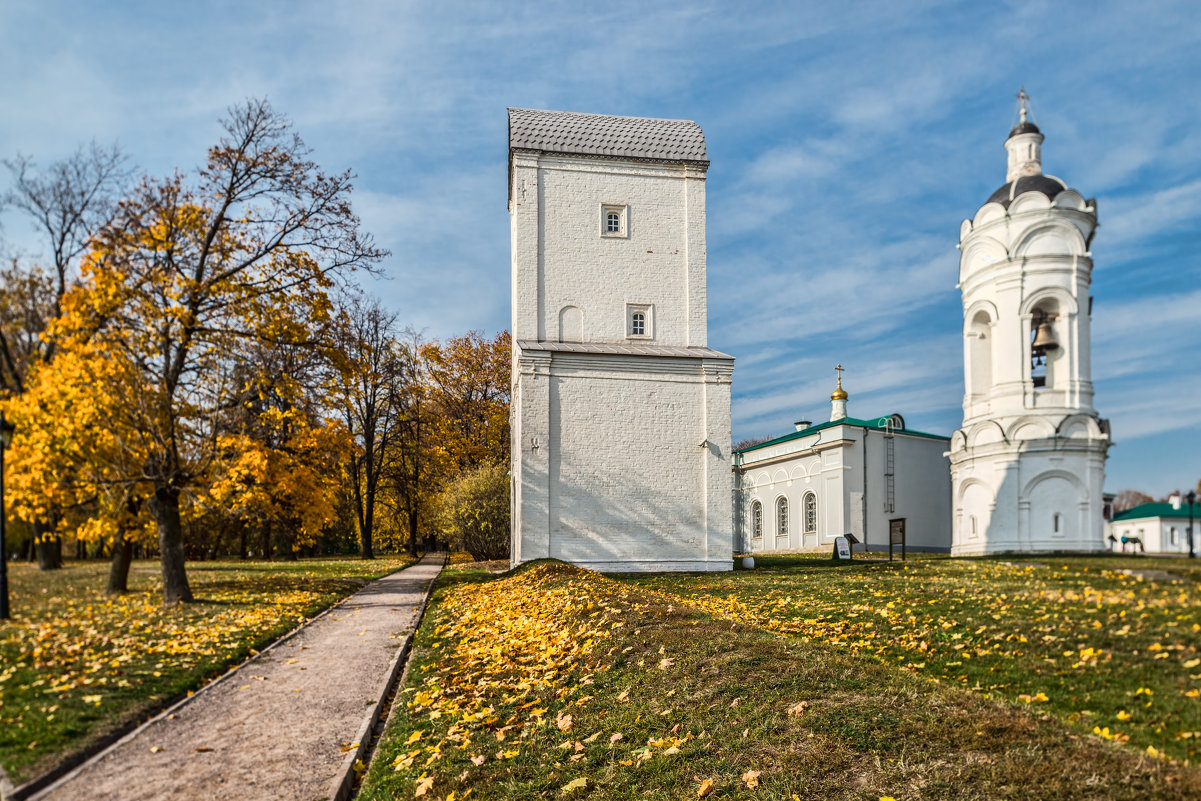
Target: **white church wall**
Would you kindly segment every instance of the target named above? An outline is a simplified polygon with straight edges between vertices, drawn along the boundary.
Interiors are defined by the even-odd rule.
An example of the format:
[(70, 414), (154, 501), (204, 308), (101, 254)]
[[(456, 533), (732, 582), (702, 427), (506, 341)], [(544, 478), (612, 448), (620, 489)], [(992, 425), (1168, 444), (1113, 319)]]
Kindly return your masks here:
[[(646, 339), (660, 345), (703, 346), (706, 338), (704, 259), (704, 177), (693, 169), (684, 180), (685, 169), (617, 161), (543, 157), (537, 162), (537, 236), (542, 240), (542, 260), (538, 276), (537, 338), (559, 342), (561, 313), (566, 306), (578, 307), (584, 324), (581, 339), (587, 342), (627, 342), (627, 304), (651, 306), (651, 329)], [(614, 236), (602, 234), (602, 208), (621, 207), (626, 230)]]
[(951, 544), (951, 522), (952, 512), (949, 461), (946, 455), (947, 440), (914, 436), (897, 433), (892, 436), (894, 452), (893, 505), (888, 509), (887, 480), (885, 472), (887, 437), (883, 431), (866, 431), (868, 483), (866, 503), (866, 550), (887, 553), (891, 520), (905, 519), (906, 549), (916, 552), (949, 552)]
[[(753, 553), (795, 551), (818, 547), (834, 539), (843, 525), (841, 490), (843, 470), (840, 441), (843, 437), (833, 429), (825, 429), (816, 436), (792, 440), (748, 453), (743, 467), (734, 471), (741, 500), (735, 545)], [(816, 525), (810, 530), (805, 521), (805, 500), (811, 493), (816, 504)], [(753, 537), (753, 515), (755, 502), (762, 504), (762, 536)], [(784, 533), (778, 531), (778, 503), (782, 498), (787, 504), (788, 513)]]
[[(549, 412), (544, 473), (528, 469), (528, 475), (545, 475), (547, 508), (542, 519), (548, 520), (545, 552), (532, 552), (533, 538), (527, 533), (520, 560), (549, 556), (598, 570), (729, 570), (732, 566), (731, 500), (728, 467), (728, 423), (730, 365), (707, 365), (699, 361), (555, 356), (542, 383), (547, 387)], [(526, 500), (523, 516), (543, 511)]]
[[(743, 453), (734, 471), (739, 493), (739, 515), (735, 544), (751, 553), (826, 550), (837, 537), (852, 532), (873, 551), (887, 551), (889, 520), (906, 517), (909, 548), (915, 551), (947, 552), (951, 542), (951, 499), (946, 440), (898, 434), (894, 436), (895, 501), (892, 513), (885, 512), (885, 438), (883, 430), (867, 429), (866, 498), (863, 442), (865, 429), (853, 424), (825, 428), (807, 437), (801, 437)], [(805, 532), (805, 495), (814, 493), (818, 515), (816, 531)], [(788, 502), (789, 517), (786, 535), (776, 536), (776, 504), (781, 497)], [(754, 538), (754, 503), (760, 502), (763, 516), (762, 537)]]
[[(731, 359), (707, 349), (704, 142), (681, 161), (673, 155), (657, 161), (600, 156), (608, 136), (622, 137), (632, 127), (669, 138), (664, 148), (681, 147), (679, 137), (700, 137), (699, 128), (681, 135), (682, 125), (562, 113), (510, 110), (510, 193), (514, 359), (513, 432), (513, 564), (550, 556), (598, 570), (732, 570), (732, 498), (729, 468)], [(551, 132), (568, 126), (576, 139), (566, 143)], [(610, 211), (620, 217), (619, 231), (604, 225)], [(642, 331), (630, 324), (635, 307), (646, 324)], [(657, 144), (642, 138), (636, 145), (653, 154)], [(560, 153), (560, 146), (586, 148)]]

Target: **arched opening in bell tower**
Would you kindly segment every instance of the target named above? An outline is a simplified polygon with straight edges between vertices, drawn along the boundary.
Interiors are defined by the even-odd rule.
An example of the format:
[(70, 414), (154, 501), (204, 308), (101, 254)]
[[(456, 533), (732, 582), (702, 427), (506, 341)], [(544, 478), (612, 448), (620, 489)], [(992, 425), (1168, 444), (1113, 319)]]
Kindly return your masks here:
[(1056, 384), (1055, 377), (1055, 363), (1060, 349), (1054, 322), (1060, 317), (1057, 303), (1051, 298), (1038, 302), (1032, 311), (1030, 321), (1030, 377), (1036, 390), (1054, 388)]

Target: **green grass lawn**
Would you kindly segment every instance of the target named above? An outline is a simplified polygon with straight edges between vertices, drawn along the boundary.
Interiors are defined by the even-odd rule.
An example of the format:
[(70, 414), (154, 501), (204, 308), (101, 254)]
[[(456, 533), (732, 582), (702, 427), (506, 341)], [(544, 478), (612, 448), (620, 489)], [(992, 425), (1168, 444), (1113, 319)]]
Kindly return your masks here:
[[(947, 576), (977, 568), (943, 560), (880, 568), (856, 567), (835, 572), (808, 560), (789, 561), (767, 570), (718, 576), (608, 578), (555, 563), (531, 564), (503, 577), (448, 569), (415, 640), (408, 681), (365, 777), (360, 799), (566, 798), (623, 799), (742, 798), (799, 799), (1124, 799), (1201, 797), (1201, 771), (1081, 730), (1053, 714), (1050, 701), (1026, 703), (967, 690), (957, 674), (936, 682), (930, 668), (906, 669), (878, 646), (852, 648), (848, 635), (806, 638), (701, 610), (680, 599), (724, 599), (732, 592), (766, 604), (812, 592), (843, 601), (849, 622), (860, 591), (873, 599), (873, 608), (894, 600), (871, 595), (912, 571)], [(965, 620), (965, 609), (949, 586), (914, 588), (915, 598), (941, 603)], [(814, 620), (833, 615), (837, 600), (828, 609), (811, 613)], [(1027, 578), (1008, 594), (1035, 587)], [(961, 640), (946, 638), (949, 651)]]
[[(910, 558), (907, 562), (866, 561), (835, 567), (827, 557), (805, 556), (759, 558), (757, 569), (720, 575), (638, 577), (629, 581), (724, 618), (749, 623), (792, 637), (881, 662), (1057, 716), (1077, 729), (1196, 764), (1201, 760), (1201, 565), (1187, 559), (1110, 556), (989, 559)], [(1148, 580), (1120, 572), (1125, 569), (1166, 571), (1184, 579), (1179, 582)]]
[(0, 762), (16, 784), (33, 777), (113, 728), (145, 717), (171, 698), (198, 688), (261, 646), (364, 585), (366, 581), (401, 568), (412, 560), (388, 557), (368, 562), (350, 557), (282, 562), (201, 562), (188, 564), (188, 574), (197, 602), (168, 608), (161, 604), (161, 581), (157, 562), (135, 562), (131, 569), (128, 595), (106, 596), (107, 563), (68, 563), (63, 570), (43, 572), (28, 564), (9, 564), (12, 621), (0, 621)]

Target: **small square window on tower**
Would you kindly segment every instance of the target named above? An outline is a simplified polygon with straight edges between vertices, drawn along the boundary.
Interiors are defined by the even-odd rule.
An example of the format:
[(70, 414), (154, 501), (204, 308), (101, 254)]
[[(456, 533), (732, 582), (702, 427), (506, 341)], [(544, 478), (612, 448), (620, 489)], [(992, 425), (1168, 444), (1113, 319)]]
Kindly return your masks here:
[(627, 338), (651, 339), (653, 334), (652, 304), (627, 304)]
[(627, 219), (628, 205), (606, 203), (601, 205), (601, 236), (608, 237), (627, 238)]

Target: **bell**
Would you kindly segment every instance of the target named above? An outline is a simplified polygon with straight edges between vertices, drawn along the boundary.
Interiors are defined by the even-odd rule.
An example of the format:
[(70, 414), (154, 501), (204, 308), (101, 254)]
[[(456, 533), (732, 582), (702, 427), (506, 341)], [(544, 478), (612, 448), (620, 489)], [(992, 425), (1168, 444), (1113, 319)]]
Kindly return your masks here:
[(1035, 337), (1032, 346), (1032, 351), (1037, 354), (1045, 353), (1057, 349), (1058, 345), (1055, 340), (1051, 325), (1050, 320), (1044, 317), (1038, 324)]

